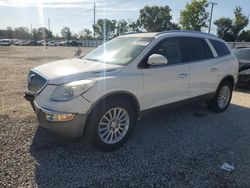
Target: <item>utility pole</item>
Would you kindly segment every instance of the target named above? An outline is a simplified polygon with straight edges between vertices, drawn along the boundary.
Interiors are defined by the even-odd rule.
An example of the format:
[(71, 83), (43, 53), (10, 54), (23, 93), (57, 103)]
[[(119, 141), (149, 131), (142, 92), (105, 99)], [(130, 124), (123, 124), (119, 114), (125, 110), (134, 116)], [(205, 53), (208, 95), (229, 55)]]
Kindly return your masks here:
[(213, 13), (214, 5), (218, 5), (219, 4), (214, 2), (210, 2), (208, 3), (212, 5), (211, 8), (210, 18), (209, 25), (209, 29), (208, 33), (211, 33), (211, 28)]
[(30, 24), (31, 37), (32, 39), (33, 35), (33, 31), (32, 33), (33, 27), (32, 29), (32, 24)]
[[(94, 1), (94, 27), (96, 23), (96, 5)], [(94, 40), (95, 38), (95, 30), (93, 26), (93, 30)]]
[(50, 18), (48, 18), (48, 29), (50, 32)]

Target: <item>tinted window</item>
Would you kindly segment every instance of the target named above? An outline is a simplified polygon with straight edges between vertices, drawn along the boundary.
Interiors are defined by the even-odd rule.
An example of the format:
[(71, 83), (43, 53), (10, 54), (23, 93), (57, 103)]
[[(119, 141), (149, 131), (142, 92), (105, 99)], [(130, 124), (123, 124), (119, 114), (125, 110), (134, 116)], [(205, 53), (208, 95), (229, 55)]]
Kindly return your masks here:
[(179, 43), (179, 39), (177, 38), (169, 38), (162, 41), (158, 44), (156, 46), (151, 52), (150, 55), (155, 54), (159, 54), (165, 56), (168, 60), (168, 64), (174, 64), (181, 63), (182, 61), (181, 52)]
[(186, 62), (188, 62), (202, 60), (208, 59), (213, 57), (213, 55), (208, 45), (205, 40), (200, 38), (186, 37), (182, 37), (180, 38), (182, 53), (183, 61)]
[(227, 55), (230, 54), (230, 50), (228, 48), (224, 43), (219, 41), (213, 40), (210, 39), (210, 41), (214, 47), (217, 52), (218, 55), (221, 56)]

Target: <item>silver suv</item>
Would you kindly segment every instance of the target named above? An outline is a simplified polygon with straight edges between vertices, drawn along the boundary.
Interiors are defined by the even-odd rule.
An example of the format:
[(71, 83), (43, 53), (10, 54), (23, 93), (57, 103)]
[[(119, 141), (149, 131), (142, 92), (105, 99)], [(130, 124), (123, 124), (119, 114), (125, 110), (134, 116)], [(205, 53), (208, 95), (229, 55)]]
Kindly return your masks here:
[(30, 100), (36, 112), (40, 125), (45, 128), (64, 136), (79, 137), (86, 135), (90, 142), (102, 150), (111, 151), (121, 146), (127, 140), (142, 112), (182, 101), (188, 101), (196, 99), (207, 103), (208, 108), (215, 112), (224, 112), (229, 106), (234, 86), (237, 80), (239, 65), (237, 60), (226, 43), (222, 40), (213, 35), (198, 32), (180, 31), (168, 31), (159, 33), (143, 33), (120, 36), (100, 46), (82, 59), (68, 59), (41, 65), (30, 70), (26, 92), (26, 98)]

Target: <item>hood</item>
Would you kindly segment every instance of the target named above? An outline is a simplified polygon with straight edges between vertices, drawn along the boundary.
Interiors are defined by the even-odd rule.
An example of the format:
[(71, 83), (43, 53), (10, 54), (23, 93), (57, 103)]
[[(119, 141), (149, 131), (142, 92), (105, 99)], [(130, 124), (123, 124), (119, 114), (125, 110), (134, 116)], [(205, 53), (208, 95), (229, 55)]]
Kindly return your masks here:
[(75, 59), (70, 59), (62, 60), (45, 64), (38, 66), (33, 69), (31, 69), (40, 74), (48, 79), (48, 84), (54, 84), (58, 85), (74, 81), (79, 80), (98, 77), (113, 73), (119, 71), (123, 66), (120, 65), (106, 64), (103, 63), (90, 61), (82, 59), (78, 59), (74, 58)]

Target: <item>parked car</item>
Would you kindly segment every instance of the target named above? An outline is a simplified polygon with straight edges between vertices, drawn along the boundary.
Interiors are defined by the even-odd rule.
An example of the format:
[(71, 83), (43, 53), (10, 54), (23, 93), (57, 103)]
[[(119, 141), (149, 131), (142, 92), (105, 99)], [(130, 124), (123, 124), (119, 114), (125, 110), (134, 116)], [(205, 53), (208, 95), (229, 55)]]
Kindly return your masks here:
[(59, 46), (67, 46), (68, 41), (61, 41), (59, 44)]
[(55, 41), (49, 41), (45, 44), (48, 46), (58, 46), (58, 43)]
[(15, 44), (12, 45), (19, 46), (25, 46), (27, 42), (28, 41), (23, 40), (19, 40), (13, 43)]
[(81, 43), (77, 41), (73, 40), (69, 40), (71, 41), (64, 41), (60, 42), (59, 46), (60, 45), (61, 46), (81, 46)]
[(43, 45), (39, 42), (35, 41), (28, 41), (28, 43), (27, 41), (25, 45), (28, 46), (41, 46)]
[(250, 48), (239, 48), (241, 49), (236, 49), (234, 52), (235, 56), (238, 58), (239, 62), (239, 70), (238, 83), (246, 85), (246, 84), (250, 86)]
[(13, 44), (12, 40), (10, 39), (1, 39), (0, 42), (0, 46), (9, 46)]
[(101, 150), (110, 151), (117, 149), (127, 141), (138, 119), (142, 117), (143, 112), (181, 102), (194, 101), (206, 102), (209, 109), (219, 113), (223, 112), (229, 107), (234, 86), (237, 81), (239, 65), (237, 59), (232, 52), (226, 42), (213, 35), (192, 31), (168, 31), (159, 33), (144, 33), (124, 35), (115, 38), (94, 50), (82, 59), (68, 59), (41, 65), (30, 70), (28, 77), (28, 82), (25, 94), (25, 98), (30, 101), (36, 112), (40, 126), (62, 135), (70, 137), (77, 137), (86, 136), (89, 141)]

